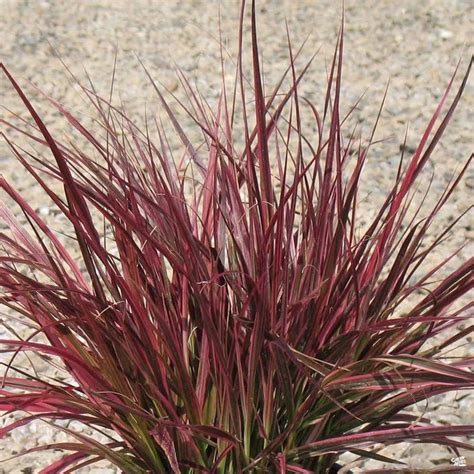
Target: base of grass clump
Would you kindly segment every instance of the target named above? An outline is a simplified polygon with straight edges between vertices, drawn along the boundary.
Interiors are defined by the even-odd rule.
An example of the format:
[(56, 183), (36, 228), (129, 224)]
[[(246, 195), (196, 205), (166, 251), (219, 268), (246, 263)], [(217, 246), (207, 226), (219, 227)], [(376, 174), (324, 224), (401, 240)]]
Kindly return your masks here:
[[(288, 38), (289, 63), (281, 82), (268, 94), (264, 94), (254, 4), (251, 9), (251, 78), (244, 76), (243, 30), (245, 6), (243, 1), (235, 87), (224, 87), (214, 109), (180, 76), (190, 104), (181, 104), (203, 139), (194, 144), (145, 68), (173, 131), (156, 121), (139, 129), (122, 110), (87, 87), (81, 88), (97, 111), (98, 121), (91, 129), (51, 98), (51, 102), (82, 140), (57, 140), (5, 65), (1, 70), (30, 113), (31, 123), (2, 122), (23, 134), (38, 151), (30, 153), (6, 138), (13, 153), (67, 220), (74, 239), (68, 245), (2, 176), (0, 187), (19, 207), (27, 225), (21, 225), (6, 205), (0, 208), (0, 216), (10, 229), (0, 234), (0, 303), (35, 327), (28, 338), (1, 340), (2, 351), (12, 356), (3, 373), (0, 410), (29, 414), (0, 429), (0, 438), (33, 420), (74, 420), (106, 436), (107, 442), (63, 426), (71, 441), (43, 446), (68, 453), (42, 473), (68, 472), (105, 459), (125, 473), (333, 472), (342, 452), (392, 463), (400, 462), (379, 454), (380, 446), (404, 441), (434, 443), (456, 449), (473, 449), (459, 438), (474, 434), (473, 425), (439, 426), (403, 410), (436, 394), (474, 388), (473, 360), (443, 358), (445, 350), (472, 332), (472, 327), (453, 333), (443, 343), (429, 344), (470, 316), (471, 306), (459, 303), (473, 285), (471, 259), (452, 272), (440, 272), (451, 256), (432, 269), (423, 264), (460, 219), (456, 219), (427, 245), (426, 240), (432, 222), (459, 184), (472, 156), (427, 213), (412, 199), (422, 173), (458, 104), (469, 75), (470, 65), (451, 103), (447, 104), (454, 77), (413, 153), (401, 156), (393, 186), (364, 231), (359, 230), (361, 181), (374, 138), (375, 127), (365, 143), (340, 112), (344, 34), (339, 34), (322, 113), (299, 91), (311, 64), (298, 71), (291, 42)], [(19, 367), (17, 355), (37, 353), (66, 370), (68, 378), (50, 377)], [(171, 145), (171, 134), (183, 144), (181, 155)], [(301, 124), (311, 118), (309, 130)], [(60, 182), (64, 192), (54, 191)]]

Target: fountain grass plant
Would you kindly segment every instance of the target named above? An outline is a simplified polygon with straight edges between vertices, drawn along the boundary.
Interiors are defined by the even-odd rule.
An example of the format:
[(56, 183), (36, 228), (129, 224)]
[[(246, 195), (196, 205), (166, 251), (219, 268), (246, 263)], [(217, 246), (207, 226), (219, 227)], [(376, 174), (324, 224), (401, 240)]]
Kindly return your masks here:
[[(70, 223), (81, 258), (77, 259), (31, 205), (1, 176), (0, 187), (19, 207), (28, 226), (22, 226), (4, 204), (0, 215), (10, 228), (0, 234), (0, 302), (35, 327), (28, 338), (1, 340), (2, 352), (12, 356), (3, 369), (0, 409), (22, 415), (0, 430), (3, 440), (12, 430), (39, 419), (55, 425), (60, 420), (74, 420), (109, 438), (100, 442), (91, 434), (58, 425), (71, 439), (33, 449), (63, 449), (65, 456), (40, 472), (68, 472), (105, 459), (125, 473), (328, 473), (342, 452), (392, 462), (378, 452), (380, 443), (425, 442), (470, 449), (459, 437), (473, 434), (473, 426), (439, 426), (403, 410), (442, 392), (474, 388), (473, 359), (446, 360), (441, 353), (472, 331), (472, 326), (449, 336), (444, 343), (428, 344), (469, 317), (470, 305), (449, 309), (473, 287), (472, 260), (434, 280), (449, 258), (419, 274), (425, 260), (459, 221), (450, 222), (430, 244), (423, 246), (433, 220), (456, 188), (473, 156), (423, 218), (414, 207), (413, 192), (463, 93), (471, 64), (451, 103), (447, 104), (453, 78), (411, 156), (402, 156), (393, 184), (376, 216), (362, 233), (358, 231), (360, 183), (373, 141), (373, 132), (365, 143), (353, 133), (345, 140), (347, 122), (340, 111), (344, 34), (339, 34), (322, 113), (299, 91), (310, 64), (298, 72), (293, 49), (288, 41), (290, 60), (283, 79), (270, 94), (264, 94), (254, 2), (251, 7), (251, 80), (243, 74), (245, 1), (242, 6), (235, 89), (224, 88), (214, 108), (208, 105), (182, 75), (181, 84), (189, 98), (189, 105), (181, 104), (203, 136), (201, 142), (193, 144), (150, 74), (149, 78), (184, 150), (181, 160), (173, 159), (166, 131), (158, 122), (139, 129), (122, 109), (83, 86), (100, 119), (95, 128), (87, 128), (60, 103), (50, 103), (89, 145), (90, 152), (54, 137), (22, 88), (3, 64), (3, 73), (33, 119), (21, 128), (23, 136), (52, 155), (28, 153), (6, 137), (14, 155)], [(51, 378), (15, 364), (20, 353), (37, 353), (66, 370), (68, 378)], [(314, 128), (305, 132), (301, 115), (311, 113)], [(54, 192), (50, 180), (61, 182), (65, 193)]]

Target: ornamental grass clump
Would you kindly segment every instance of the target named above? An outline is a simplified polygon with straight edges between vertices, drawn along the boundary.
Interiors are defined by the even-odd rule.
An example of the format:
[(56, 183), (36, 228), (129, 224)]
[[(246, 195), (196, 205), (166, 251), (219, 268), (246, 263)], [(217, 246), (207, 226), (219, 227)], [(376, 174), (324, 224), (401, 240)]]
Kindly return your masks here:
[[(2, 441), (15, 429), (38, 419), (53, 424), (71, 419), (89, 428), (81, 432), (60, 424), (71, 440), (33, 449), (61, 449), (65, 454), (42, 473), (69, 472), (104, 459), (127, 474), (155, 473), (328, 472), (344, 452), (391, 462), (376, 451), (383, 445), (412, 441), (470, 449), (461, 437), (473, 434), (473, 426), (436, 426), (404, 409), (440, 393), (474, 388), (473, 359), (444, 360), (442, 353), (473, 330), (452, 330), (469, 316), (470, 305), (458, 304), (472, 286), (472, 260), (439, 278), (439, 271), (451, 258), (425, 269), (426, 259), (459, 220), (447, 223), (442, 233), (425, 245), (431, 223), (452, 194), (470, 163), (471, 156), (429, 211), (422, 216), (413, 197), (420, 176), (456, 108), (468, 78), (470, 65), (459, 89), (448, 104), (453, 78), (411, 156), (402, 156), (393, 184), (375, 217), (363, 231), (358, 228), (360, 183), (375, 134), (362, 141), (340, 112), (343, 35), (339, 34), (322, 112), (298, 91), (310, 64), (298, 72), (291, 42), (287, 41), (290, 59), (284, 78), (269, 95), (263, 91), (254, 4), (251, 10), (251, 78), (244, 74), (243, 22), (245, 8), (243, 4), (235, 87), (224, 88), (213, 109), (181, 75), (181, 85), (190, 101), (181, 105), (202, 134), (202, 141), (192, 142), (153, 79), (149, 78), (184, 150), (179, 157), (168, 142), (169, 131), (158, 120), (139, 129), (122, 109), (83, 86), (100, 120), (89, 129), (60, 103), (50, 102), (89, 146), (83, 147), (55, 138), (7, 67), (1, 69), (32, 118), (22, 126), (4, 122), (28, 139), (40, 151), (28, 152), (6, 137), (13, 153), (69, 222), (80, 258), (75, 257), (65, 240), (50, 228), (43, 217), (1, 176), (0, 186), (6, 198), (18, 204), (26, 225), (21, 225), (5, 204), (0, 209), (0, 216), (10, 229), (0, 232), (0, 303), (31, 328), (29, 337), (2, 340), (3, 364), (0, 410), (21, 415), (0, 430)], [(19, 355), (36, 353), (66, 373), (67, 377), (50, 376), (16, 364)], [(304, 131), (302, 115), (313, 117), (312, 129)], [(64, 192), (54, 191), (54, 181), (61, 182)], [(437, 340), (450, 329), (446, 342)]]

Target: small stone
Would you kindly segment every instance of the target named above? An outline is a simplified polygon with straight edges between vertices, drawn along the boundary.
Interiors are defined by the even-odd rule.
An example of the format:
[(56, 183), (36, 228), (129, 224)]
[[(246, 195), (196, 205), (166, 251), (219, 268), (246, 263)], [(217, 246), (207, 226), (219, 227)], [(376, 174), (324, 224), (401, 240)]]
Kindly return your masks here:
[(47, 206), (41, 206), (38, 211), (41, 216), (48, 216), (50, 213), (50, 208)]
[(441, 30), (440, 31), (439, 36), (444, 40), (446, 40), (452, 38), (454, 34), (453, 33), (452, 31), (443, 29)]
[(178, 88), (179, 84), (177, 79), (173, 78), (165, 82), (164, 85), (167, 90), (167, 91), (172, 92), (176, 91)]

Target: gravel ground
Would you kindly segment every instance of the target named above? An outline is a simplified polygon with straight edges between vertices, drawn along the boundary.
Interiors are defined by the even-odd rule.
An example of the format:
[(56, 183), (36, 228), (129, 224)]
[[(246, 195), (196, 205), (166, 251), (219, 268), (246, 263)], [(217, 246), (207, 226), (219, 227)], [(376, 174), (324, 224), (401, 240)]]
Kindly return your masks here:
[[(218, 11), (220, 5), (222, 36), (231, 53), (235, 52), (239, 8), (238, 1), (171, 0), (59, 1), (0, 0), (0, 59), (24, 86), (30, 81), (75, 112), (81, 112), (86, 123), (90, 118), (75, 85), (71, 83), (57, 55), (84, 81), (86, 69), (100, 94), (107, 95), (115, 51), (118, 47), (117, 90), (128, 111), (140, 121), (146, 103), (151, 111), (157, 102), (136, 57), (140, 57), (154, 77), (179, 96), (182, 92), (174, 72), (176, 64), (210, 101), (217, 97), (220, 84), (218, 34)], [(388, 80), (391, 84), (377, 138), (385, 140), (374, 148), (367, 176), (372, 192), (367, 217), (390, 183), (405, 130), (409, 123), (408, 148), (415, 146), (460, 58), (464, 69), (472, 49), (473, 5), (472, 0), (346, 0), (345, 49), (345, 82), (342, 99), (346, 110), (365, 92), (365, 97), (355, 113), (355, 120), (367, 121), (367, 131), (375, 118)], [(287, 19), (294, 45), (298, 45), (309, 33), (304, 58), (321, 48), (303, 91), (318, 104), (322, 103), (327, 64), (330, 60), (341, 18), (340, 4), (331, 0), (258, 0), (259, 32), (268, 86), (274, 84), (288, 62), (285, 23)], [(471, 151), (474, 116), (472, 86), (468, 90), (432, 162), (436, 179), (430, 199), (434, 199)], [(474, 423), (474, 394), (451, 393), (412, 410), (427, 411), (434, 422), (443, 424)], [(62, 224), (30, 178), (17, 166), (5, 144), (0, 143), (0, 172), (56, 225)], [(414, 468), (449, 466), (453, 455), (440, 446), (400, 445), (383, 451)], [(44, 442), (62, 439), (51, 428), (40, 422), (17, 430), (0, 442), (0, 460)], [(434, 233), (466, 207), (466, 202), (474, 187), (474, 175), (470, 172), (433, 228)], [(61, 453), (38, 454), (0, 463), (0, 473), (34, 473)], [(474, 237), (472, 214), (457, 227), (457, 231), (441, 250), (432, 255), (431, 262)], [(6, 78), (0, 78), (0, 104), (14, 110), (22, 110)], [(64, 124), (44, 100), (37, 104), (47, 124), (59, 134), (64, 130)], [(454, 356), (473, 355), (473, 344), (471, 339), (450, 354)], [(452, 261), (451, 269), (467, 258), (472, 249), (471, 244)], [(117, 472), (105, 465), (78, 471), (100, 473)], [(43, 361), (37, 360), (38, 370), (50, 370)], [(366, 467), (383, 467), (383, 463), (371, 462)], [(474, 463), (472, 455), (465, 453), (467, 463)], [(0, 326), (0, 339), (8, 332)]]

